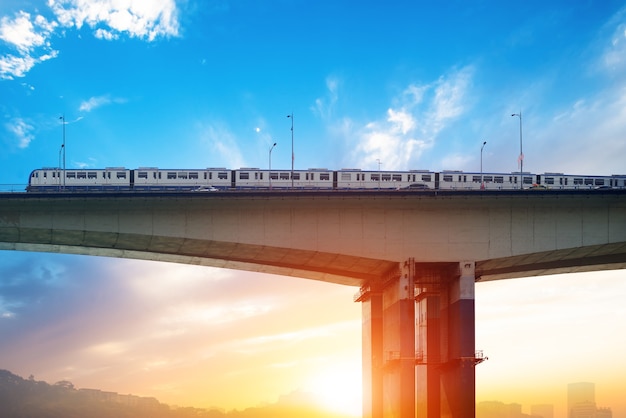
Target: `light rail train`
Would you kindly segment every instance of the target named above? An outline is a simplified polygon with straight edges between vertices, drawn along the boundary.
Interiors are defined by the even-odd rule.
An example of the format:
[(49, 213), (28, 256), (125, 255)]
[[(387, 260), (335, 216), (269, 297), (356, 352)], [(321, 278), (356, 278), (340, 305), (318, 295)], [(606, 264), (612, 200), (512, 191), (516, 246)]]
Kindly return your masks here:
[(371, 171), (356, 169), (331, 170), (327, 169), (289, 170), (268, 170), (253, 168), (228, 169), (224, 168), (189, 169), (161, 169), (150, 167), (132, 169), (113, 167), (101, 169), (76, 169), (44, 168), (32, 171), (26, 191), (31, 192), (75, 192), (132, 191), (139, 192), (162, 191), (215, 191), (238, 190), (444, 190), (502, 190), (539, 189), (569, 190), (614, 189), (626, 189), (626, 175), (597, 176), (556, 173), (535, 174), (524, 172), (501, 173), (415, 170), (407, 171)]

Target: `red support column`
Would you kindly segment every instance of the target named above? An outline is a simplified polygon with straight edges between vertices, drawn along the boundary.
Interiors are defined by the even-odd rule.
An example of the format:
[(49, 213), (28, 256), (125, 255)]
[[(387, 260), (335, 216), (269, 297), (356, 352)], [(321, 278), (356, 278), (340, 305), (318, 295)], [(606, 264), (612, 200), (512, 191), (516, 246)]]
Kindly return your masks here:
[(414, 263), (412, 259), (400, 264), (400, 274), (387, 282), (383, 289), (383, 351), (384, 355), (383, 376), (383, 409), (384, 417), (415, 418), (415, 312), (414, 289)]
[(382, 383), (383, 343), (382, 345), (383, 325), (382, 293), (374, 291), (368, 286), (364, 286), (356, 301), (362, 302), (362, 377), (363, 383), (362, 418), (383, 418), (383, 390)]
[(444, 337), (442, 347), (441, 392), (441, 417), (458, 418), (475, 418), (475, 367), (476, 363), (475, 342), (475, 302), (474, 295), (475, 275), (473, 262), (461, 262), (457, 273), (447, 282), (446, 291), (442, 293), (442, 307), (441, 316), (446, 328), (441, 330)]

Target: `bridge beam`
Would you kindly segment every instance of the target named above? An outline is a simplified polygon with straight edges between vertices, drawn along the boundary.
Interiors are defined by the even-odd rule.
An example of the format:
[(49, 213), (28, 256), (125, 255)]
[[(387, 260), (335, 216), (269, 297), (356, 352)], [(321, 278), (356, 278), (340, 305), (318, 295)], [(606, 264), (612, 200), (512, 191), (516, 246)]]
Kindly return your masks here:
[(411, 259), (404, 262), (376, 283), (370, 283), (362, 288), (357, 300), (363, 303), (363, 417), (370, 418), (398, 417), (402, 418), (427, 417), (442, 417), (455, 418), (475, 416), (475, 320), (474, 297), (475, 267), (473, 262), (449, 263), (416, 263)]

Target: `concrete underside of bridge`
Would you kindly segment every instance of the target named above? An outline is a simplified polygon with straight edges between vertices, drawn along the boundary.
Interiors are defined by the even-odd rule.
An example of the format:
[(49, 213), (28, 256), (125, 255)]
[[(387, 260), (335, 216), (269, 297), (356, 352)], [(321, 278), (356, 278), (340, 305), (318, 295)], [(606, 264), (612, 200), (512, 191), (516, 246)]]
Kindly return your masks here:
[(543, 193), (518, 191), (514, 193), (237, 193), (233, 192), (204, 195), (33, 195), (0, 197), (0, 250), (42, 251), (142, 259), (186, 263), (299, 277), (361, 287), (356, 299), (362, 303), (363, 333), (364, 418), (401, 417), (474, 417), (475, 366), (479, 361), (474, 348), (474, 286), (476, 281), (611, 269), (626, 269), (626, 193)]

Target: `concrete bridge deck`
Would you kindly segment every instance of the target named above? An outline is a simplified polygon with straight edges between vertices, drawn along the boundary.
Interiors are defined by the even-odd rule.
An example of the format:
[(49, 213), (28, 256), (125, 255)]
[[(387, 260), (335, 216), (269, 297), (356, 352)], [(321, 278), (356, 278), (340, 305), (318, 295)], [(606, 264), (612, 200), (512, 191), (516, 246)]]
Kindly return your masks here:
[(399, 262), (413, 257), (417, 262), (440, 262), (475, 261), (477, 280), (484, 280), (626, 267), (626, 192), (613, 190), (583, 192), (541, 191), (477, 192), (261, 192), (70, 194), (0, 194), (0, 249), (61, 252), (169, 261), (255, 271), (320, 280), (357, 286), (379, 277)]

